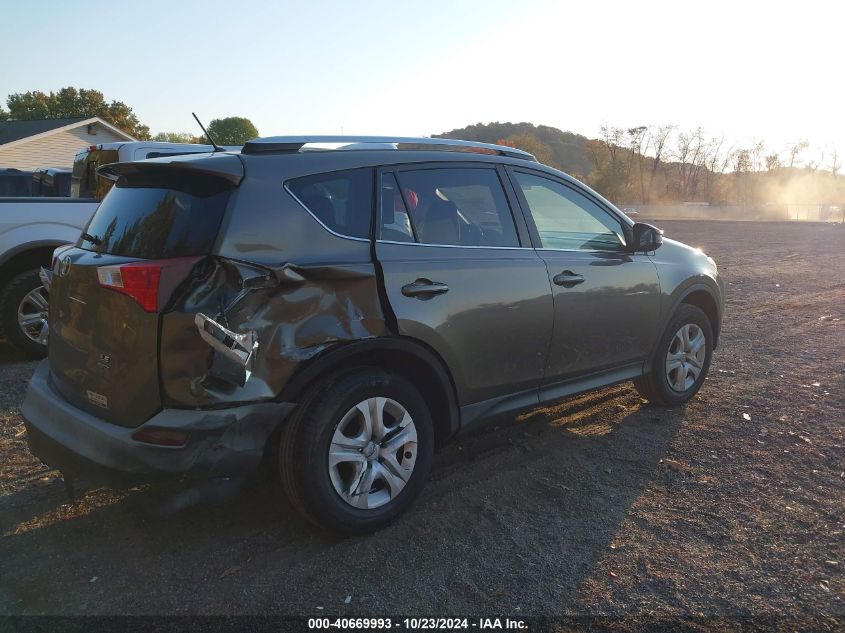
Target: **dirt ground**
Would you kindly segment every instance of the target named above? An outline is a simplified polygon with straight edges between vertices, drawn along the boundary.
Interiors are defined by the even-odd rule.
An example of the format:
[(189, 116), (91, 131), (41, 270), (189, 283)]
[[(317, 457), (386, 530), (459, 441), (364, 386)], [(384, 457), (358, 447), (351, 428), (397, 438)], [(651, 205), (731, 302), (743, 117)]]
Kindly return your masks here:
[(699, 395), (684, 408), (673, 410), (645, 405), (629, 383), (497, 422), (489, 431), (451, 444), (438, 455), (432, 477), (414, 507), (394, 525), (370, 537), (339, 539), (317, 531), (294, 516), (272, 485), (253, 485), (232, 495), (220, 490), (213, 502), (189, 505), (196, 492), (174, 487), (88, 491), (78, 505), (68, 505), (61, 479), (28, 454), (19, 408), (33, 366), (0, 349), (0, 614), (101, 614), (502, 615), (604, 616), (614, 630), (634, 630), (658, 619), (692, 618), (703, 626), (844, 630), (845, 618), (845, 228), (821, 223), (664, 222), (666, 235), (706, 249), (718, 262), (728, 288), (726, 319), (710, 375)]

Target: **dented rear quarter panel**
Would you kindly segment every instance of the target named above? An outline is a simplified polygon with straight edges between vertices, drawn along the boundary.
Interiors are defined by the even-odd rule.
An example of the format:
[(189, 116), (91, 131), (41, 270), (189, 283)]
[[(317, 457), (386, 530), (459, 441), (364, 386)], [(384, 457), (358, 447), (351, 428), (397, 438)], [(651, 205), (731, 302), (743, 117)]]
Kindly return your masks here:
[[(302, 168), (301, 154), (294, 162), (281, 157), (246, 160), (246, 176), (232, 196), (214, 254), (196, 267), (193, 276), (175, 292), (170, 308), (162, 317), (161, 374), (165, 407), (215, 407), (277, 398), (299, 365), (335, 345), (389, 334), (379, 297), (378, 283), (369, 240), (339, 236), (326, 229), (283, 188), (287, 179), (314, 172), (314, 167)], [(214, 351), (200, 336), (193, 319), (200, 311), (235, 333), (255, 332), (259, 342), (249, 379), (242, 384), (232, 378), (238, 370), (229, 359)]]

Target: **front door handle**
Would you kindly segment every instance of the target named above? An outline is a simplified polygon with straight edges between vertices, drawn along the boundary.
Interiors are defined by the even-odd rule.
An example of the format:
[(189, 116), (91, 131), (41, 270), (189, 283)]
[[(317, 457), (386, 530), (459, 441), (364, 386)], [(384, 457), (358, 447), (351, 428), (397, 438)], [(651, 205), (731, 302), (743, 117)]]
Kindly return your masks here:
[(584, 282), (584, 278), (581, 274), (576, 274), (569, 270), (565, 270), (553, 278), (553, 282), (557, 285), (569, 288)]
[(401, 291), (404, 296), (425, 299), (448, 292), (449, 288), (447, 284), (438, 282), (433, 282), (427, 279), (417, 279), (414, 283), (408, 284), (402, 287)]

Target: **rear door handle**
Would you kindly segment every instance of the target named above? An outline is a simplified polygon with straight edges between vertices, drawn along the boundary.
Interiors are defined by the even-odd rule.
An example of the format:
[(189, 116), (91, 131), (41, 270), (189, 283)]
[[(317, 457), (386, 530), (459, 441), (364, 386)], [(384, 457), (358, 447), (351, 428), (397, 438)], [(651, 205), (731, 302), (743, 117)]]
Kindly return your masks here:
[(553, 278), (553, 282), (557, 285), (569, 288), (584, 282), (584, 278), (581, 274), (576, 274), (569, 270), (565, 270)]
[(404, 296), (425, 299), (448, 292), (449, 288), (447, 284), (438, 282), (433, 282), (427, 279), (417, 279), (414, 283), (403, 286), (401, 291)]

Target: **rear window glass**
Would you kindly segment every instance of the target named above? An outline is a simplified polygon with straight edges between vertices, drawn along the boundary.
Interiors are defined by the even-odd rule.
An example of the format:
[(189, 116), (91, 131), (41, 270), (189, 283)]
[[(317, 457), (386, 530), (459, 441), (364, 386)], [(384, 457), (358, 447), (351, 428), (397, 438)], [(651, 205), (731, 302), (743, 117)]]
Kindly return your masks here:
[(151, 259), (204, 255), (210, 252), (216, 239), (231, 190), (218, 180), (190, 178), (182, 175), (177, 188), (172, 182), (156, 184), (150, 181), (135, 183), (119, 180), (98, 207), (85, 232), (94, 238), (95, 243), (81, 239), (78, 246), (88, 250), (122, 256)]
[(290, 192), (324, 225), (334, 232), (342, 235), (363, 238), (369, 238), (372, 209), (372, 192), (373, 184), (372, 169), (365, 168), (314, 175), (290, 180), (286, 185)]

